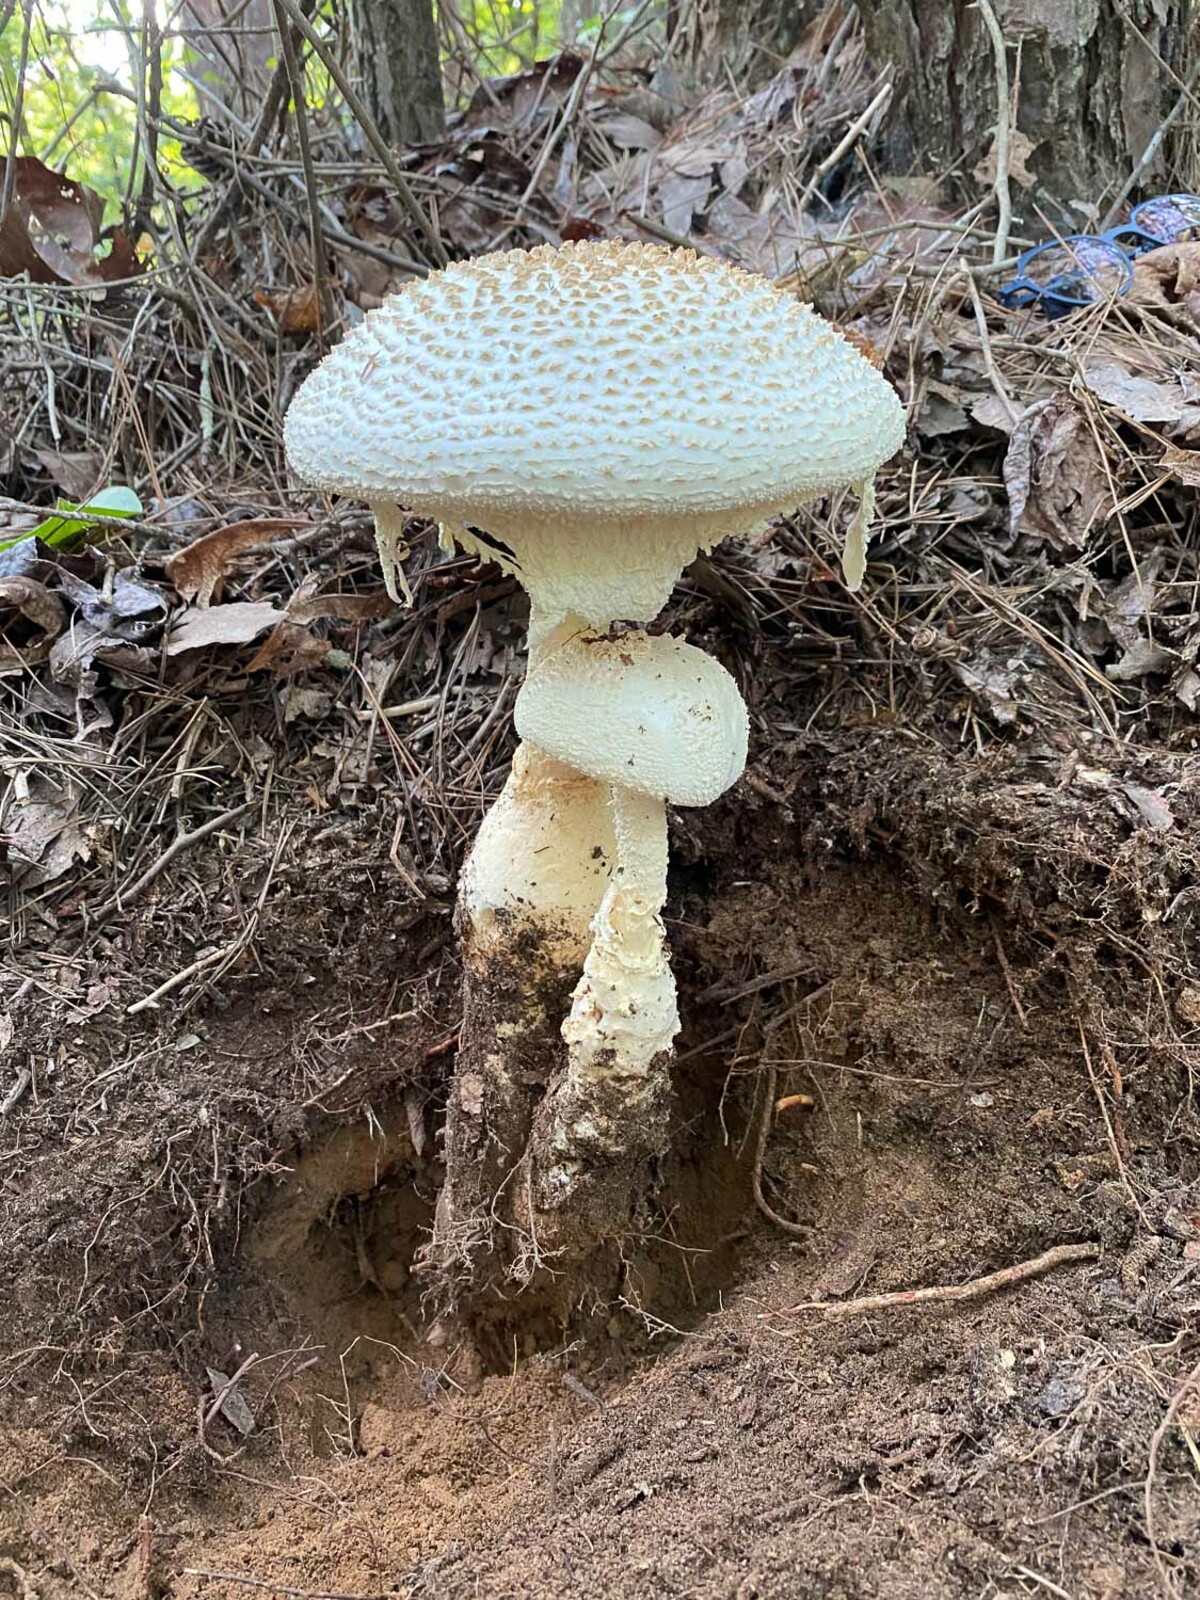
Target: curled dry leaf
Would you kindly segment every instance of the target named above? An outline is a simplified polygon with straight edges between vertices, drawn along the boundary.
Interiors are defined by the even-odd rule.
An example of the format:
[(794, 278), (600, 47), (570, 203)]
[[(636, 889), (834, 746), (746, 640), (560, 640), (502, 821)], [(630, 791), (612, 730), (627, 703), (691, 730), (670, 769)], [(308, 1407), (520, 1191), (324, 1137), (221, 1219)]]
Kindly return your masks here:
[(88, 860), (91, 848), (78, 815), (76, 791), (70, 786), (60, 790), (45, 780), (35, 777), (11, 798), (0, 821), (0, 847), (4, 849), (9, 880), (27, 889), (53, 881), (67, 872), (77, 860)]
[(1127, 298), (1130, 303), (1163, 312), (1174, 324), (1190, 329), (1200, 328), (1200, 240), (1183, 242), (1148, 252), (1134, 262), (1134, 279)]
[(254, 295), (255, 303), (267, 309), (284, 334), (311, 334), (319, 329), (321, 313), (320, 298), (316, 285), (311, 283), (301, 287), (283, 290), (261, 290)]
[(65, 627), (67, 618), (66, 610), (60, 598), (41, 583), (29, 577), (12, 576), (0, 578), (0, 612), (14, 611), (24, 616), (46, 635), (55, 636)]
[(1012, 433), (1002, 469), (1009, 500), (1010, 530), (1015, 534), (1044, 538), (1056, 548), (1082, 548), (1095, 524), (1110, 514), (1112, 499), (1104, 458), (1089, 421), (1079, 406), (1067, 398), (1057, 398), (1034, 405), (1022, 415)]
[(194, 601), (198, 610), (206, 610), (218, 592), (218, 587), (233, 565), (238, 555), (250, 548), (311, 526), (305, 519), (261, 518), (240, 521), (212, 531), (172, 555), (165, 564), (168, 575), (183, 600)]
[(165, 647), (168, 657), (218, 644), (241, 644), (248, 643), (279, 621), (283, 614), (269, 601), (233, 602), (208, 609), (189, 608), (178, 617), (167, 636)]
[(390, 613), (392, 606), (386, 595), (314, 594), (311, 582), (305, 582), (289, 602), (286, 611), (247, 667), (247, 671), (259, 671), (271, 667), (280, 676), (286, 677), (318, 666), (329, 652), (330, 642), (311, 633), (307, 624), (320, 620), (360, 623), (378, 619)]

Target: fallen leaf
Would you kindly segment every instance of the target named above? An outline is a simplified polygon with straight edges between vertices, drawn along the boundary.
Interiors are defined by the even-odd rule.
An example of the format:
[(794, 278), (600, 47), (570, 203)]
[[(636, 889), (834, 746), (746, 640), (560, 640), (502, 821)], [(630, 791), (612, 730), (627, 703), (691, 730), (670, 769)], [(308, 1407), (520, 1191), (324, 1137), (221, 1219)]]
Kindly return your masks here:
[(142, 270), (127, 236), (119, 228), (102, 233), (103, 200), (99, 194), (63, 174), (52, 170), (34, 156), (19, 156), (14, 159), (13, 199), (0, 224), (0, 278), (27, 274), (34, 283), (102, 284), (133, 275)]
[(261, 518), (236, 522), (208, 533), (169, 557), (165, 564), (167, 573), (182, 599), (195, 602), (198, 610), (207, 609), (218, 590), (218, 585), (242, 551), (311, 525), (305, 519)]
[(171, 656), (220, 644), (245, 644), (280, 621), (283, 615), (275, 605), (266, 601), (252, 602), (232, 602), (207, 609), (191, 608), (181, 613), (168, 634), (165, 646), (166, 654)]
[[(1037, 175), (1028, 168), (1028, 160), (1038, 145), (1020, 130), (1014, 128), (1009, 130), (1009, 157), (1008, 166), (1009, 176), (1024, 188), (1031, 188), (1037, 181)], [(998, 143), (994, 140), (984, 159), (973, 169), (973, 177), (982, 185), (990, 186), (995, 183), (998, 163)]]
[(207, 1373), (214, 1397), (223, 1395), (219, 1409), (221, 1414), (241, 1435), (246, 1436), (253, 1432), (256, 1426), (255, 1418), (247, 1401), (236, 1387), (230, 1387), (231, 1380), (229, 1375), (211, 1367), (206, 1367)]
[(1128, 303), (1162, 311), (1173, 322), (1191, 331), (1200, 326), (1200, 241), (1186, 241), (1150, 251), (1134, 260), (1133, 282), (1126, 297)]
[(261, 671), (271, 666), (280, 677), (290, 676), (299, 672), (311, 670), (321, 664), (331, 649), (330, 641), (315, 637), (304, 625), (284, 616), (247, 665), (247, 672)]
[(1028, 408), (1014, 427), (1003, 465), (1003, 475), (1009, 499), (1010, 530), (1015, 534), (1044, 538), (1057, 548), (1082, 548), (1090, 531), (1107, 517), (1113, 503), (1104, 459), (1088, 420), (1077, 404), (1066, 398), (1055, 398)]
[(262, 290), (254, 294), (255, 303), (267, 309), (285, 334), (311, 334), (319, 329), (321, 317), (320, 295), (315, 284), (308, 284), (301, 287), (284, 290)]
[(1002, 663), (994, 659), (985, 649), (970, 661), (950, 661), (950, 668), (972, 695), (981, 700), (998, 725), (1009, 726), (1016, 722), (1018, 711), (1016, 687), (1020, 663)]
[(643, 118), (626, 113), (617, 113), (596, 119), (596, 128), (613, 144), (619, 148), (652, 151), (662, 143), (662, 134)]
[(302, 687), (288, 683), (282, 691), (281, 702), (285, 725), (301, 718), (318, 721), (327, 716), (332, 708), (333, 698), (328, 691)]
[(1189, 409), (1197, 411), (1196, 394), (1188, 394), (1180, 380), (1161, 381), (1144, 375), (1135, 374), (1115, 361), (1084, 369), (1083, 380), (1088, 389), (1103, 401), (1113, 406), (1133, 421), (1152, 423), (1179, 423)]
[(1177, 662), (1175, 653), (1148, 639), (1140, 638), (1126, 648), (1121, 660), (1105, 668), (1105, 674), (1112, 682), (1133, 682), (1151, 674), (1170, 670)]
[(989, 394), (971, 403), (970, 416), (978, 425), (1009, 435), (1013, 433), (1017, 419), (1012, 408), (1003, 401), (995, 394)]
[(1145, 823), (1154, 831), (1167, 831), (1176, 825), (1174, 815), (1160, 793), (1128, 781), (1122, 781), (1120, 786), (1124, 795), (1133, 805)]
[(1200, 674), (1193, 668), (1186, 668), (1175, 686), (1176, 696), (1188, 711), (1194, 714), (1200, 705)]
[(46, 635), (55, 637), (66, 624), (67, 616), (66, 609), (59, 597), (39, 582), (27, 577), (14, 576), (0, 578), (0, 610), (14, 610), (24, 616)]
[(0, 843), (6, 850), (11, 881), (25, 888), (33, 888), (55, 880), (68, 871), (76, 861), (90, 859), (91, 849), (78, 816), (76, 795), (73, 789), (59, 790), (47, 781), (35, 777), (29, 781), (25, 795), (16, 797), (8, 807), (0, 824)]
[(36, 457), (62, 491), (74, 501), (81, 502), (95, 491), (105, 472), (104, 457), (98, 452), (91, 451), (66, 453), (43, 447), (35, 450)]

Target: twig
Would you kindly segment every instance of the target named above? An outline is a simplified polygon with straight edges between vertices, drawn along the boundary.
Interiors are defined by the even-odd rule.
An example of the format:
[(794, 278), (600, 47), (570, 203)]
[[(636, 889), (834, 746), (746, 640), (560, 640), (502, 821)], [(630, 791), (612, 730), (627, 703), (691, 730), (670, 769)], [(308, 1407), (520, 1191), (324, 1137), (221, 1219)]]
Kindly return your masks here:
[(812, 1231), (811, 1227), (785, 1218), (773, 1209), (764, 1196), (762, 1188), (762, 1176), (765, 1153), (774, 1114), (776, 1098), (777, 1069), (768, 1065), (764, 1105), (759, 1127), (752, 1173), (753, 1192), (756, 1205), (761, 1214), (782, 1230), (796, 1237), (807, 1237)]
[(206, 1412), (202, 1407), (200, 1429), (202, 1438), (227, 1400), (234, 1392), (241, 1378), (260, 1361), (259, 1355), (255, 1352), (245, 1358), (233, 1374), (227, 1378), (216, 1394)]
[(233, 940), (201, 957), (167, 979), (147, 995), (126, 1007), (125, 1015), (132, 1016), (157, 1005), (160, 1000), (199, 973), (232, 961), (249, 945), (256, 935), (261, 914), (281, 856), (293, 829), (289, 826), (281, 832), (264, 882), (245, 926)]
[(993, 266), (998, 264), (1006, 258), (1012, 218), (1010, 183), (1011, 112), (1006, 40), (991, 0), (975, 0), (991, 39), (995, 62), (995, 74), (997, 101), (997, 121), (995, 138), (996, 172), (993, 187), (997, 202), (998, 214), (993, 251)]
[(1128, 197), (1137, 186), (1142, 176), (1156, 158), (1166, 134), (1174, 125), (1192, 100), (1195, 92), (1200, 83), (1200, 58), (1197, 58), (1177, 99), (1155, 131), (1131, 173), (1105, 214), (1100, 225), (1101, 232), (1112, 226), (1123, 207)]
[(849, 1316), (891, 1309), (938, 1303), (956, 1303), (980, 1298), (1041, 1276), (1062, 1265), (1097, 1260), (1102, 1252), (1097, 1243), (1077, 1243), (1057, 1246), (1032, 1259), (959, 1284), (929, 1287), (886, 1293), (845, 1302), (812, 1301), (799, 1303), (787, 1309), (790, 1315), (809, 1310), (821, 1310), (832, 1316)]
[(425, 240), (430, 259), (439, 267), (447, 264), (449, 258), (438, 232), (415, 196), (391, 149), (383, 138), (365, 106), (352, 87), (337, 58), (303, 15), (294, 0), (277, 0), (278, 4), (300, 31), (324, 64), (339, 91), (382, 164), (403, 206)]
[(1021, 414), (1021, 409), (1014, 403), (1005, 386), (996, 365), (988, 332), (985, 313), (978, 287), (968, 263), (964, 259), (958, 264), (967, 284), (980, 339), (981, 351), (986, 372), (994, 392), (1007, 411), (1011, 421), (1016, 422)]
[(2, 189), (0, 193), (0, 225), (4, 221), (12, 202), (15, 186), (16, 166), (22, 129), (23, 103), (33, 21), (33, 0), (23, 0), (23, 14), (24, 24), (15, 91), (11, 113), (7, 155)]
[(134, 904), (169, 864), (190, 847), (224, 828), (257, 806), (258, 798), (245, 802), (222, 813), (190, 832), (179, 834), (161, 854), (128, 889), (122, 891), (98, 908), (94, 914), (93, 921), (103, 918), (117, 910), (123, 910)]
[(265, 1580), (249, 1575), (189, 1567), (180, 1569), (181, 1575), (202, 1577), (262, 1590), (268, 1590), (275, 1594), (292, 1597), (296, 1600), (394, 1600), (394, 1590), (390, 1596), (381, 1591), (358, 1593), (310, 1590)]
[(585, 1384), (574, 1374), (568, 1371), (563, 1374), (562, 1379), (563, 1386), (578, 1398), (586, 1402), (599, 1412), (605, 1410), (606, 1406), (604, 1400)]
[(32, 1084), (32, 1073), (30, 1068), (26, 1066), (21, 1068), (15, 1083), (0, 1103), (0, 1117), (6, 1116), (12, 1112), (24, 1096)]
[(800, 199), (797, 209), (798, 213), (804, 212), (823, 178), (847, 153), (866, 130), (876, 115), (889, 104), (894, 92), (894, 85), (888, 81), (881, 88), (863, 112), (855, 119), (834, 149), (816, 168)]
[(330, 329), (334, 321), (333, 305), (327, 278), (322, 218), (309, 138), (304, 79), (297, 58), (293, 29), (289, 25), (279, 0), (273, 0), (275, 21), (290, 86), (297, 141), (309, 211), (310, 243), (318, 302), (318, 326), (316, 332), (318, 349), (323, 350)]
[(1015, 978), (1007, 958), (995, 920), (989, 916), (989, 923), (998, 959), (1005, 981), (1009, 996), (1023, 1030), (1029, 1032), (1028, 1018), (1021, 1001)]

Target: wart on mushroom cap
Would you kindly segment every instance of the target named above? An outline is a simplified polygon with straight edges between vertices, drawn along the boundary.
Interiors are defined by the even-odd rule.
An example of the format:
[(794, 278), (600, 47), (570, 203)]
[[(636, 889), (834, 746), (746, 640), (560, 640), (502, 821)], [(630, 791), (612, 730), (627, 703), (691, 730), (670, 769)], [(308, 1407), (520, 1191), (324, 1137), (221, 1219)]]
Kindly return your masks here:
[(466, 524), (479, 525), (511, 548), (535, 606), (552, 618), (574, 613), (596, 626), (618, 617), (646, 622), (661, 609), (678, 574), (697, 551), (846, 484), (863, 484), (903, 441), (903, 414), (894, 391), (861, 354), (813, 312), (762, 279), (706, 257), (644, 245), (587, 243), (492, 255), (455, 265), (409, 286), (367, 316), (306, 380), (291, 405), (284, 430), (288, 456), (299, 475), (317, 486), (360, 497), (385, 510), (398, 501), (445, 524), (459, 544), (473, 546)]

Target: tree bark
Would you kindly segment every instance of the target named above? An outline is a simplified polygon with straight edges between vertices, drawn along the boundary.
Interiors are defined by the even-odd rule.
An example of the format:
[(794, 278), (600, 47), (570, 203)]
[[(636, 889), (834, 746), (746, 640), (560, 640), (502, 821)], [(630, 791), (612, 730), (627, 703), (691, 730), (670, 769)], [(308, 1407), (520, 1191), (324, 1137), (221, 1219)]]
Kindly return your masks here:
[[(1036, 198), (1070, 208), (1073, 202), (1100, 208), (1125, 184), (1179, 93), (1189, 56), (1189, 0), (991, 0), (1006, 40), (1020, 149), (1037, 186)], [(945, 171), (959, 163), (967, 175), (988, 154), (998, 119), (994, 50), (978, 8), (957, 0), (860, 0), (869, 61), (877, 71), (892, 67), (897, 89), (887, 133), (887, 161), (893, 170)], [(1141, 187), (1152, 189), (1172, 170), (1169, 138), (1142, 176)], [(1080, 226), (1083, 220), (1077, 208), (1052, 219)]]
[(437, 32), (432, 0), (354, 0), (353, 33), (357, 71), (367, 106), (387, 143), (398, 147), (438, 141), (445, 135), (445, 116)]

